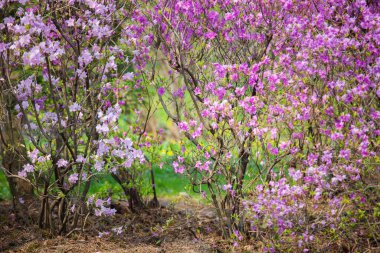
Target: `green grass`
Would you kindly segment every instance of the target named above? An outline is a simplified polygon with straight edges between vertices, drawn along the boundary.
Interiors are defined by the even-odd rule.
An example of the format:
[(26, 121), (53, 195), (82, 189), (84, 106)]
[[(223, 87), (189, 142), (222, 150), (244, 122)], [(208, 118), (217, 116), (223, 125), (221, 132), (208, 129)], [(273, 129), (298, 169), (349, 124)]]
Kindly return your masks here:
[[(171, 168), (170, 158), (165, 159), (164, 165), (162, 169), (156, 164), (153, 165), (153, 169), (155, 177), (155, 182), (157, 194), (160, 198), (164, 197), (168, 198), (175, 197), (184, 192), (195, 198), (200, 199), (201, 197), (199, 193), (195, 193), (190, 186), (188, 178), (184, 175), (174, 173), (172, 166)], [(110, 175), (106, 175), (99, 178), (92, 183), (89, 191), (89, 195), (101, 192), (100, 193), (105, 196), (111, 191), (116, 198), (125, 198), (121, 188), (115, 180)], [(8, 183), (4, 172), (0, 169), (0, 200), (5, 199), (10, 199), (11, 196)], [(148, 197), (151, 195), (151, 179), (150, 172), (147, 168), (143, 175), (143, 181), (142, 194)], [(207, 189), (201, 189), (208, 193)], [(246, 179), (248, 179), (249, 175), (246, 175)]]
[(189, 193), (189, 185), (188, 180), (185, 176), (178, 174), (174, 173), (173, 169), (168, 166), (164, 166), (161, 170), (158, 166), (153, 166), (153, 169), (155, 177), (155, 182), (158, 196), (165, 196), (176, 195), (181, 192), (185, 192)]
[[(195, 197), (199, 196), (199, 194), (191, 192), (188, 180), (185, 176), (174, 173), (173, 169), (169, 166), (164, 166), (161, 170), (158, 165), (154, 165), (153, 168), (155, 176), (155, 181), (157, 193), (158, 197), (172, 197), (177, 196), (180, 192), (185, 192)], [(110, 189), (118, 198), (123, 197), (121, 188), (111, 176), (107, 174), (107, 176), (102, 177), (92, 183), (89, 192), (90, 195), (99, 192), (106, 194)], [(10, 190), (4, 171), (0, 170), (0, 200), (9, 199), (11, 198)], [(150, 182), (150, 172), (151, 171), (147, 170), (144, 175), (144, 180), (145, 180), (143, 192), (148, 195), (151, 191)]]
[[(191, 196), (196, 198), (200, 197), (199, 194), (192, 191), (188, 180), (185, 176), (174, 173), (173, 169), (168, 166), (164, 166), (161, 170), (158, 165), (153, 165), (153, 170), (155, 178), (156, 192), (159, 197), (174, 197), (179, 195), (180, 193), (185, 192)], [(124, 198), (123, 193), (121, 188), (115, 180), (110, 175), (106, 175), (93, 182), (89, 190), (89, 194), (102, 193), (100, 194), (106, 195), (110, 190), (114, 194), (116, 198)], [(152, 195), (150, 170), (146, 170), (143, 177), (144, 183), (143, 181), (142, 194), (148, 197)]]
[(4, 171), (0, 169), (0, 200), (9, 199), (11, 198), (11, 195), (8, 182), (5, 175)]

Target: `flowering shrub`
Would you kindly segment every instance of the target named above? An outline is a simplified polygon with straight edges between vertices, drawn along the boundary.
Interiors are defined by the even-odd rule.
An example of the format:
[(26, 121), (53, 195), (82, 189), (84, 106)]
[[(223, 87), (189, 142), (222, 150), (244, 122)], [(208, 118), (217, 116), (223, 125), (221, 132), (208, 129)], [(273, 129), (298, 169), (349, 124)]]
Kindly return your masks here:
[[(128, 49), (120, 45), (120, 28), (128, 17), (129, 4), (112, 1), (103, 3), (96, 1), (48, 1), (43, 3), (30, 1), (1, 2), (1, 7), (5, 11), (5, 16), (0, 25), (2, 41), (0, 45), (0, 56), (3, 74), (2, 85), (14, 93), (17, 103), (14, 108), (17, 112), (17, 116), (23, 123), (21, 131), (26, 140), (28, 156), (23, 158), (27, 161), (17, 176), (30, 182), (41, 199), (41, 208), (39, 222), (40, 227), (50, 228), (51, 232), (61, 234), (77, 227), (79, 220), (83, 220), (87, 212), (86, 199), (91, 183), (98, 176), (109, 172), (116, 178), (127, 173), (136, 159), (142, 164), (145, 160), (144, 155), (139, 149), (135, 149), (127, 134), (118, 130), (118, 122), (124, 103), (120, 94), (126, 95), (124, 84), (134, 78), (132, 72), (127, 72), (131, 66)], [(96, 201), (96, 214), (111, 214), (115, 211), (105, 208)], [(127, 183), (122, 176), (123, 183)]]
[[(149, 149), (151, 145), (146, 129), (153, 108), (152, 89), (166, 114), (174, 123), (190, 144), (181, 148), (172, 164), (174, 172), (188, 175), (193, 188), (213, 202), (224, 238), (234, 238), (237, 242), (249, 237), (259, 238), (267, 244), (267, 251), (279, 251), (284, 248), (307, 251), (323, 241), (314, 235), (331, 236), (332, 240), (322, 245), (327, 247), (348, 230), (368, 225), (370, 238), (376, 238), (378, 213), (376, 191), (379, 172), (380, 26), (380, 7), (378, 2), (361, 0), (295, 1), (285, 0), (231, 1), (169, 0), (118, 2), (119, 1), (57, 1), (37, 7), (32, 4), (0, 2), (9, 12), (0, 25), (4, 40), (0, 44), (0, 50), (5, 86), (12, 90), (18, 101), (15, 109), (24, 123), (23, 134), (28, 140), (29, 156), (19, 176), (31, 180), (43, 200), (39, 225), (54, 228), (51, 211), (58, 207), (59, 232), (64, 232), (69, 221), (75, 226), (85, 211), (85, 201), (91, 179), (101, 173), (110, 172), (121, 183), (129, 178), (125, 174), (136, 159), (142, 164), (148, 158), (135, 146)], [(122, 108), (130, 92), (140, 92), (138, 101), (149, 100), (129, 109), (137, 115), (138, 127), (131, 127), (132, 132), (120, 133), (117, 127)], [(105, 201), (95, 201), (96, 214), (110, 214), (114, 212)], [(131, 63), (136, 72), (128, 72)], [(146, 121), (142, 110), (147, 106)], [(136, 140), (136, 146), (126, 137)], [(66, 211), (73, 209), (73, 216)]]
[[(372, 194), (365, 185), (374, 187), (371, 175), (378, 175), (378, 145), (380, 109), (378, 101), (380, 96), (379, 77), (379, 30), (380, 8), (376, 1), (209, 1), (186, 0), (182, 1), (159, 0), (140, 3), (140, 9), (135, 11), (133, 24), (127, 30), (127, 44), (135, 46), (139, 54), (136, 62), (145, 74), (151, 76), (163, 109), (193, 145), (194, 149), (182, 151), (173, 163), (175, 173), (187, 173), (195, 189), (206, 185), (217, 212), (225, 236), (236, 236), (236, 231), (252, 234), (267, 234), (271, 242), (271, 251), (280, 246), (286, 236), (302, 238), (297, 246), (307, 249), (307, 245), (314, 239), (308, 234), (320, 231), (341, 231), (341, 220), (347, 216), (350, 208), (364, 208), (358, 200)], [(155, 67), (155, 61), (163, 56), (171, 69), (168, 73), (163, 66)], [(316, 219), (307, 219), (326, 204), (330, 209), (319, 213)], [(373, 210), (368, 209), (364, 213), (372, 215)]]

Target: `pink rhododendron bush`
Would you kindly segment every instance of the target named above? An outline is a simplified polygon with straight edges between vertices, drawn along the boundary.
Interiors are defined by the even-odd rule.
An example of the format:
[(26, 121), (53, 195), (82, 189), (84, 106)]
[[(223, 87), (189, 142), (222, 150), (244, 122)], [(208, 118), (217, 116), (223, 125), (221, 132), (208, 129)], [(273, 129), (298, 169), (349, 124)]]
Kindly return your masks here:
[[(89, 212), (97, 216), (114, 214), (110, 199), (103, 199), (88, 194), (91, 183), (99, 176), (109, 174), (121, 184), (131, 207), (143, 205), (132, 175), (136, 166), (149, 167), (154, 178), (151, 161), (147, 161), (151, 144), (146, 129), (150, 112), (160, 109), (177, 128), (181, 139), (170, 164), (175, 173), (184, 175), (201, 198), (212, 203), (221, 235), (237, 249), (242, 245), (265, 245), (256, 249), (268, 252), (296, 252), (361, 251), (361, 247), (379, 247), (380, 214), (380, 5), (377, 1), (319, 0), (308, 1), (290, 0), (210, 0), (104, 1), (37, 1), (1, 1), (1, 30), (0, 54), (2, 91), (12, 94), (15, 102), (7, 109), (21, 121), (19, 128), (28, 151), (23, 168), (17, 173), (7, 176), (21, 178), (32, 184), (41, 205), (39, 225), (55, 234), (65, 234), (83, 225)], [(138, 97), (131, 111), (130, 131), (120, 130), (120, 116), (127, 113), (123, 108), (137, 93)], [(142, 120), (143, 110), (149, 116)], [(166, 148), (160, 142), (155, 142), (162, 149)]]
[[(178, 160), (173, 162), (173, 170), (188, 175), (194, 188), (211, 200), (217, 212), (221, 228), (225, 237), (232, 237), (237, 242), (249, 237), (268, 242), (268, 251), (291, 248), (308, 251), (309, 247), (323, 251), (337, 238), (378, 237), (378, 212), (379, 148), (380, 50), (380, 9), (377, 2), (364, 1), (222, 1), (150, 1), (135, 13), (135, 24), (127, 31), (130, 43), (144, 56), (145, 49), (151, 49), (151, 66), (163, 59), (170, 69), (168, 73), (161, 69), (152, 79), (165, 112), (192, 145), (191, 149), (178, 151)], [(369, 226), (370, 234), (350, 233), (362, 225)], [(141, 57), (138, 62), (144, 67), (147, 57)], [(322, 234), (332, 241), (315, 237)], [(154, 40), (146, 47), (150, 37)], [(146, 74), (154, 75), (147, 69)]]

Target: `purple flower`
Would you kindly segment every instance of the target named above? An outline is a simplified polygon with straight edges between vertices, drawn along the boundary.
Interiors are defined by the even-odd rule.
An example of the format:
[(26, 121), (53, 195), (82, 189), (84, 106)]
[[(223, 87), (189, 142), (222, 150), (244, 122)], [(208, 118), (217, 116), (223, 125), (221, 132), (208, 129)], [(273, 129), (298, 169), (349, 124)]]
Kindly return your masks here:
[(178, 127), (180, 131), (181, 132), (186, 132), (190, 130), (187, 122), (180, 122), (178, 123)]
[(163, 87), (159, 87), (157, 91), (159, 96), (163, 96), (163, 95), (165, 92), (165, 88)]
[(75, 184), (78, 180), (78, 174), (76, 173), (72, 174), (71, 174), (68, 179), (69, 182), (73, 184)]
[(27, 177), (27, 173), (23, 170), (18, 172), (18, 176), (23, 177)]
[(68, 27), (74, 27), (74, 22), (76, 21), (72, 18), (71, 18), (67, 20), (66, 19), (66, 23)]
[(65, 167), (68, 165), (68, 161), (67, 161), (63, 159), (59, 159), (57, 163), (58, 168)]
[(103, 206), (102, 211), (105, 216), (112, 216), (116, 214), (116, 209), (104, 207)]
[(23, 109), (27, 109), (29, 105), (28, 101), (23, 101), (22, 103), (22, 107)]
[(101, 238), (104, 236), (107, 236), (111, 233), (107, 231), (105, 232), (99, 232), (98, 237)]
[(82, 156), (84, 155), (79, 155), (76, 160), (76, 162), (81, 163), (83, 163), (87, 160)]
[(340, 159), (341, 158), (345, 158), (343, 159), (349, 160), (351, 153), (352, 152), (348, 149), (344, 150), (341, 150), (339, 154)]
[(88, 197), (87, 203), (90, 204), (92, 204), (94, 200), (94, 197), (90, 196), (91, 197)]
[(179, 162), (174, 161), (173, 164), (174, 172), (178, 174), (183, 174), (185, 170), (185, 166), (181, 165), (181, 166), (177, 163)]
[(34, 166), (31, 165), (31, 164), (27, 164), (23, 166), (24, 171), (27, 172), (33, 172), (34, 170)]
[(29, 159), (30, 158), (34, 164), (35, 161), (37, 161), (39, 152), (39, 151), (37, 148), (33, 150), (34, 151), (28, 152)]
[(77, 103), (75, 101), (75, 103), (69, 106), (69, 111), (71, 112), (75, 112), (80, 110), (81, 108), (81, 106)]
[(83, 67), (87, 65), (92, 62), (93, 58), (91, 54), (88, 49), (86, 49), (80, 54), (82, 55), (78, 57), (78, 61), (81, 66)]
[(130, 72), (129, 72), (125, 74), (124, 74), (122, 78), (124, 80), (133, 80), (134, 76), (134, 73)]
[(23, 198), (21, 196), (19, 199), (19, 203), (24, 204), (25, 202)]
[(103, 206), (104, 201), (101, 199), (97, 199), (95, 203), (96, 208), (97, 207), (99, 207)]
[(103, 170), (103, 167), (105, 163), (104, 161), (96, 161), (94, 167), (96, 171), (101, 172), (99, 171)]
[(206, 33), (205, 33), (204, 37), (207, 39), (211, 39), (210, 40), (214, 39), (217, 35), (217, 34), (211, 31)]
[(269, 152), (274, 155), (278, 155), (278, 148), (274, 147), (269, 143), (268, 143), (267, 147)]
[(109, 151), (109, 147), (102, 141), (100, 141), (98, 146), (97, 153), (98, 156), (102, 156), (108, 152)]
[(226, 184), (228, 185), (223, 185), (223, 189), (224, 191), (231, 190), (232, 189), (232, 185), (230, 184)]
[(299, 170), (295, 170), (294, 168), (290, 168), (289, 171), (289, 176), (291, 176), (294, 181), (296, 181), (302, 178), (302, 172)]

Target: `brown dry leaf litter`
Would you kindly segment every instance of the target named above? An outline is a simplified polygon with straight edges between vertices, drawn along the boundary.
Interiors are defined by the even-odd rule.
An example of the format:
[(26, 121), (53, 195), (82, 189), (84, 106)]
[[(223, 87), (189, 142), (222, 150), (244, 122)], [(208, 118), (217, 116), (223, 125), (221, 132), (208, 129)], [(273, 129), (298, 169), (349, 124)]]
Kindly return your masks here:
[[(59, 253), (80, 252), (135, 252), (139, 253), (148, 252), (178, 252), (182, 253), (229, 252), (228, 245), (221, 237), (216, 226), (216, 218), (212, 208), (198, 203), (192, 199), (186, 198), (174, 203), (168, 200), (161, 200), (161, 208), (144, 210), (136, 214), (123, 209), (123, 202), (118, 203), (119, 213), (113, 217), (107, 218), (91, 217), (86, 228), (88, 232), (84, 234), (77, 232), (72, 234), (68, 237), (59, 236), (51, 239), (46, 231), (41, 231), (35, 226), (30, 224), (36, 217), (37, 210), (29, 207), (28, 215), (30, 216), (29, 224), (25, 223), (15, 223), (9, 202), (0, 202), (0, 252), (55, 252)], [(123, 226), (123, 233), (119, 235), (112, 233), (108, 236), (98, 237), (98, 232), (105, 232)]]

